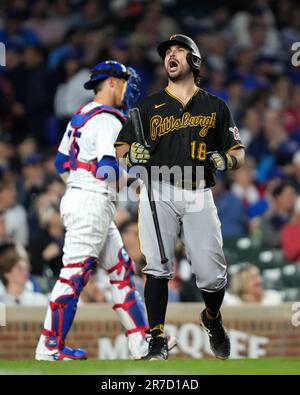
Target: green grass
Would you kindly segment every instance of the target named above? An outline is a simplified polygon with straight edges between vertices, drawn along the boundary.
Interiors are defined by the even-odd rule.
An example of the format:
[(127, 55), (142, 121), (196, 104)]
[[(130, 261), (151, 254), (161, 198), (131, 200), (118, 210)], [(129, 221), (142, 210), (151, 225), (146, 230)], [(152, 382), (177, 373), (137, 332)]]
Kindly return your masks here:
[(116, 361), (102, 360), (75, 361), (63, 362), (42, 362), (27, 360), (29, 361), (10, 361), (0, 360), (0, 374), (78, 374), (111, 375), (120, 374), (124, 375), (153, 374), (159, 374), (166, 375), (170, 374), (193, 375), (219, 374), (223, 375), (230, 374), (272, 374), (276, 375), (293, 374), (300, 374), (300, 358), (269, 358), (267, 359), (235, 359), (224, 361), (214, 359), (204, 360), (180, 359), (171, 359), (167, 361), (153, 361), (149, 362), (143, 361), (114, 360)]

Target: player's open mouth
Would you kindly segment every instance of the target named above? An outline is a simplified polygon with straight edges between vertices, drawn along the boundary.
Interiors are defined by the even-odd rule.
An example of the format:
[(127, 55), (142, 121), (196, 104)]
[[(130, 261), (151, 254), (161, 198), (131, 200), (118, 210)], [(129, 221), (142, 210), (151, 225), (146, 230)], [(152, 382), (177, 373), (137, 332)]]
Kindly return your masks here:
[(174, 71), (176, 70), (178, 66), (178, 62), (175, 60), (170, 60), (169, 63), (169, 69), (170, 71)]

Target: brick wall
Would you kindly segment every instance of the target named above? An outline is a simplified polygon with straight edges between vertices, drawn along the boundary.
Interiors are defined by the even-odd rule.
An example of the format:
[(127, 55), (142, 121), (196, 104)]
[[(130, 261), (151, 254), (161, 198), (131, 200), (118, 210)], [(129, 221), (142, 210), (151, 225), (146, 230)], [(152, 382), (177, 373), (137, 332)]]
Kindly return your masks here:
[[(280, 306), (272, 307), (262, 307), (254, 305), (249, 305), (242, 307), (227, 307), (222, 309), (225, 324), (229, 331), (232, 344), (232, 357), (286, 356), (300, 356), (300, 313), (297, 321), (296, 315), (292, 325), (292, 316), (298, 312), (292, 311), (292, 305), (287, 303)], [(122, 347), (126, 347), (126, 340), (119, 338), (123, 331), (110, 305), (106, 304), (82, 305), (78, 310), (73, 327), (68, 337), (68, 344), (72, 346), (86, 348), (90, 358), (97, 358), (110, 355), (110, 348), (104, 350), (104, 342), (114, 348), (117, 343), (119, 348), (115, 357), (120, 358), (126, 357), (126, 353)], [(6, 309), (7, 322), (5, 327), (0, 327), (0, 359), (32, 359), (37, 341), (41, 330), (45, 312), (45, 308), (34, 308), (15, 306)], [(206, 334), (199, 328), (198, 321), (199, 313), (203, 307), (196, 303), (187, 303), (183, 304), (170, 304), (168, 308), (167, 322), (169, 331), (175, 334), (179, 341), (179, 346), (174, 353), (179, 357), (209, 357), (210, 353)]]

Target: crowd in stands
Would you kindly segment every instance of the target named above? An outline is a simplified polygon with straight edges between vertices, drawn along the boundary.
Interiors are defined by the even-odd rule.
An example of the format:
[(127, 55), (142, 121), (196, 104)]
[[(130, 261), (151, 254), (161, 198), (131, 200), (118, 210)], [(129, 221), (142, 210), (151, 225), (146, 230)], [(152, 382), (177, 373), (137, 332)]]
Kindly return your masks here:
[[(171, 34), (182, 33), (191, 36), (199, 47), (203, 59), (201, 69), (201, 88), (225, 100), (231, 110), (246, 149), (247, 159), (244, 167), (225, 176), (218, 174), (213, 193), (222, 225), (224, 247), (228, 246), (228, 265), (237, 264), (241, 268), (231, 272), (229, 303), (271, 300), (263, 295), (263, 278), (258, 270), (264, 270), (262, 262), (255, 261), (261, 252), (278, 253), (280, 257), (278, 266), (288, 264), (297, 266), (300, 262), (300, 66), (291, 61), (294, 55), (292, 44), (300, 41), (300, 2), (295, 0), (212, 1), (205, 4), (188, 0), (110, 0), (8, 0), (0, 3), (0, 40), (6, 47), (5, 65), (0, 67), (0, 302), (21, 304), (46, 304), (45, 299), (60, 271), (64, 234), (64, 230), (59, 213), (59, 205), (65, 186), (56, 173), (54, 162), (56, 150), (71, 114), (80, 106), (92, 99), (91, 92), (83, 89), (83, 84), (89, 77), (89, 68), (100, 61), (112, 59), (134, 67), (142, 76), (142, 96), (164, 88), (166, 80), (163, 66), (155, 47)], [(137, 288), (143, 290), (142, 269), (144, 262), (138, 241), (137, 204), (119, 199), (116, 221), (128, 252), (137, 264)], [(195, 284), (183, 246), (178, 243), (175, 275), (169, 286), (169, 301), (201, 301), (201, 295)], [(81, 303), (111, 301), (105, 271), (99, 270), (92, 278), (81, 298)], [(246, 266), (240, 265), (246, 260), (233, 250), (241, 240), (258, 251)], [(285, 299), (278, 296), (271, 299), (277, 303)]]

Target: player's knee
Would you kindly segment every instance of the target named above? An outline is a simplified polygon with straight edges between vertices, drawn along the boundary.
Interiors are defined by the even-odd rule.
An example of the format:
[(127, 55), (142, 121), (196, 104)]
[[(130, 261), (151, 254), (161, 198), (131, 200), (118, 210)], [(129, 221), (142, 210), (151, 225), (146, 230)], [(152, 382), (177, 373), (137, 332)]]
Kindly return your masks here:
[[(75, 263), (70, 263), (64, 266), (61, 271), (58, 279), (58, 283), (66, 286), (64, 287), (69, 287), (75, 295), (79, 296), (82, 289), (88, 281), (90, 274), (95, 271), (97, 264), (97, 259), (93, 257), (87, 257), (84, 261)], [(67, 292), (68, 294), (71, 292)]]
[(169, 280), (171, 279), (173, 274), (173, 270), (172, 265), (168, 263), (163, 265), (156, 259), (154, 263), (151, 263), (153, 262), (147, 260), (147, 263), (144, 269), (143, 268), (143, 273), (147, 276), (151, 276), (155, 278), (164, 278)]
[(226, 275), (220, 277), (199, 278), (198, 277), (196, 282), (199, 289), (204, 290), (210, 292), (215, 292), (222, 288), (226, 285), (227, 281)]
[(168, 284), (169, 280), (171, 279), (170, 276), (162, 276), (164, 277), (152, 275), (146, 274), (146, 278), (149, 283), (152, 283), (158, 281), (158, 282), (161, 281)]

